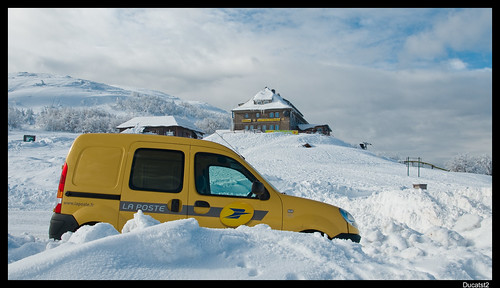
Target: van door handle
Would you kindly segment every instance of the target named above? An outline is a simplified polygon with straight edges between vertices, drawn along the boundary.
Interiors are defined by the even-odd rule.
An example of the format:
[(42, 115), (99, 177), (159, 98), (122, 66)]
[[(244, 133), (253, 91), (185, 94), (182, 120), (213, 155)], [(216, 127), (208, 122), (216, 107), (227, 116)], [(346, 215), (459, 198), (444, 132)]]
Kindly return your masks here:
[(208, 202), (200, 200), (196, 201), (195, 200), (194, 207), (200, 207), (209, 208), (210, 206)]
[(180, 210), (180, 200), (178, 199), (172, 199), (171, 201), (171, 205), (170, 210), (173, 212), (179, 212)]

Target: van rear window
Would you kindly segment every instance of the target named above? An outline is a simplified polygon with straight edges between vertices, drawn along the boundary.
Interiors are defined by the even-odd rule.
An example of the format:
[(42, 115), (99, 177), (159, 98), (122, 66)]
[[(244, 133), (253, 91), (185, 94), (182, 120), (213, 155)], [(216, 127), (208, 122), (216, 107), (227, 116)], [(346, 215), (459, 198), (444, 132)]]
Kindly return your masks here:
[(130, 178), (129, 187), (134, 190), (139, 190), (165, 192), (177, 193), (182, 190), (183, 183), (184, 161), (184, 153), (180, 151), (157, 149), (150, 149), (140, 148), (135, 151)]

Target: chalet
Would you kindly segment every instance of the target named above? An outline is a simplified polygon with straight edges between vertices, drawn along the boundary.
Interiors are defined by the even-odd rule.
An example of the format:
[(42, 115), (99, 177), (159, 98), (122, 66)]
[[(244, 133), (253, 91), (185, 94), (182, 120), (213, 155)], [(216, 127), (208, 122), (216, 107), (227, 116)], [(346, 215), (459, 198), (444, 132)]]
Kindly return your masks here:
[(152, 134), (182, 137), (200, 139), (203, 137), (204, 132), (198, 128), (189, 120), (176, 116), (152, 116), (148, 117), (135, 117), (128, 121), (117, 126), (120, 133), (133, 133)]
[(289, 101), (277, 94), (274, 89), (266, 87), (246, 102), (240, 104), (232, 110), (233, 130), (265, 131), (288, 130), (294, 130), (303, 133), (320, 133), (330, 135), (331, 130), (328, 125), (309, 124), (305, 119), (303, 114)]

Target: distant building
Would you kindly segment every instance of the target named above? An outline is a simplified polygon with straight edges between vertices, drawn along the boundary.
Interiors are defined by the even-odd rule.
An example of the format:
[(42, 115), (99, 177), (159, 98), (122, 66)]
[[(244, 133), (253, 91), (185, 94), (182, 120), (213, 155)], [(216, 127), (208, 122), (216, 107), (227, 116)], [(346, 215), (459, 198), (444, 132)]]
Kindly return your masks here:
[(318, 133), (328, 135), (332, 132), (331, 128), (326, 124), (299, 124), (298, 127), (299, 133), (303, 133), (312, 134)]
[(189, 120), (175, 116), (151, 116), (149, 117), (135, 117), (128, 121), (117, 126), (120, 133), (135, 133), (152, 134), (183, 137), (189, 138), (202, 139), (204, 132), (198, 128)]
[(295, 130), (304, 133), (320, 133), (330, 135), (331, 130), (329, 126), (325, 124), (310, 124), (304, 119), (304, 115), (289, 101), (277, 94), (274, 89), (266, 87), (246, 102), (240, 104), (232, 110), (233, 130), (239, 130), (258, 131)]

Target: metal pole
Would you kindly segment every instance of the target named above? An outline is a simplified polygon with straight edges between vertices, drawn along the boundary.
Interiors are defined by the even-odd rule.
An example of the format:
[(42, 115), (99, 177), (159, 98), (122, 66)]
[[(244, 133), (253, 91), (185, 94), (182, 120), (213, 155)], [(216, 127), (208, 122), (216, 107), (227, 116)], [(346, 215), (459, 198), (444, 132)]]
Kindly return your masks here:
[(409, 176), (409, 163), (410, 165), (409, 159), (410, 159), (408, 155), (407, 160), (407, 176)]
[(420, 163), (421, 159), (422, 158), (418, 157), (418, 177), (420, 177)]

